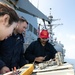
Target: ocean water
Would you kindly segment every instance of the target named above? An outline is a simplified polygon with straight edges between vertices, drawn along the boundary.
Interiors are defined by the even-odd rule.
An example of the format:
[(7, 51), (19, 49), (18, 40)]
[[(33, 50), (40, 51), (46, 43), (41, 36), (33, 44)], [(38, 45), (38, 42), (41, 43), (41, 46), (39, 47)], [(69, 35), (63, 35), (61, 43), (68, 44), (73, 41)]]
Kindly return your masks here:
[(64, 61), (69, 63), (73, 65), (75, 71), (75, 59), (65, 58)]

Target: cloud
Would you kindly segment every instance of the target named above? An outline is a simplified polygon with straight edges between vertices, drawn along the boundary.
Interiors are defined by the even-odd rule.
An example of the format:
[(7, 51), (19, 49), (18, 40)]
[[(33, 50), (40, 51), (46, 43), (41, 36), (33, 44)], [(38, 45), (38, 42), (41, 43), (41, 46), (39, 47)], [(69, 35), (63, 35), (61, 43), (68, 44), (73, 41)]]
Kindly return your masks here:
[(68, 58), (75, 59), (75, 46), (71, 44), (72, 45), (66, 45), (66, 53), (65, 54), (66, 58)]
[(74, 55), (75, 51), (69, 51), (65, 53), (65, 58), (75, 59), (75, 53)]
[[(66, 58), (70, 58), (75, 59), (75, 35), (73, 34), (67, 34), (66, 32), (66, 34), (60, 32), (58, 33), (57, 34), (57, 39), (61, 41), (63, 43), (64, 47), (65, 51), (66, 49), (65, 56)], [(64, 36), (62, 35), (64, 34)]]
[(75, 35), (73, 34), (68, 34), (66, 35), (68, 39), (69, 38), (71, 40), (75, 40)]
[(71, 40), (75, 40), (75, 35), (72, 35), (70, 36)]

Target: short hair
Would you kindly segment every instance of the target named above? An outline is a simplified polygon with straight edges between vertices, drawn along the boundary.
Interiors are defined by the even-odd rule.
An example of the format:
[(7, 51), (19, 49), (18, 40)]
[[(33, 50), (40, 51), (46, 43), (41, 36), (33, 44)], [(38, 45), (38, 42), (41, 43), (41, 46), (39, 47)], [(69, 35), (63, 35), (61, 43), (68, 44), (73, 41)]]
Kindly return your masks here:
[(10, 26), (13, 22), (18, 22), (19, 21), (19, 17), (15, 10), (6, 4), (0, 2), (0, 16), (2, 16), (6, 14), (8, 14), (10, 17), (9, 22)]
[(28, 25), (28, 21), (23, 17), (20, 17), (19, 20), (21, 22), (26, 22)]

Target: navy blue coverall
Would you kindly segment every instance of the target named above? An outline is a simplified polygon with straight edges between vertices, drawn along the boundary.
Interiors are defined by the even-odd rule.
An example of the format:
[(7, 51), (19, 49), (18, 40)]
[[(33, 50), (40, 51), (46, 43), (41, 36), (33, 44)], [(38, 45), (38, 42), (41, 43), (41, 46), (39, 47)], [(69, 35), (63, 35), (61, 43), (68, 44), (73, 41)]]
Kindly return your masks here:
[(0, 42), (0, 69), (4, 66), (6, 66), (10, 68), (11, 71), (11, 68), (16, 67), (16, 68), (21, 67), (26, 64), (26, 61), (24, 55), (23, 56), (24, 48), (23, 47), (24, 39), (22, 35), (23, 34), (19, 34), (15, 35), (13, 33), (13, 35), (9, 37), (9, 38), (4, 40)]
[[(39, 56), (45, 57), (46, 56), (45, 60), (43, 61), (46, 61), (54, 58), (56, 53), (57, 53), (56, 49), (52, 46), (54, 45), (52, 45), (47, 41), (45, 46), (43, 46), (42, 47), (39, 37), (36, 41), (32, 42), (26, 50), (25, 55), (26, 59), (31, 63), (34, 62), (34, 61), (36, 57), (41, 57)], [(37, 63), (37, 62), (36, 61), (36, 63)]]

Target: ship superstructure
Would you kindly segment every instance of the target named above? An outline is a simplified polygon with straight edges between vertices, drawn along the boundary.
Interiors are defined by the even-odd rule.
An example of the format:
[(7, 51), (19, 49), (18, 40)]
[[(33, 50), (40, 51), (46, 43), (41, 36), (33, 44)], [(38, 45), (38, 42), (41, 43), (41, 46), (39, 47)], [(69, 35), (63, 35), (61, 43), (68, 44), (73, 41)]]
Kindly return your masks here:
[[(6, 3), (16, 10), (16, 12), (20, 15), (18, 16), (23, 16), (29, 23), (29, 24), (25, 38), (25, 44), (24, 45), (26, 49), (26, 44), (28, 46), (32, 41), (36, 40), (38, 36), (37, 32), (38, 28), (37, 21), (37, 17), (43, 20), (44, 24), (44, 26), (43, 24), (44, 28), (50, 29), (48, 30), (50, 34), (50, 39), (49, 40), (56, 49), (57, 51), (62, 53), (62, 56), (63, 58), (61, 58), (60, 57), (58, 53), (58, 55), (60, 59), (62, 59), (63, 61), (62, 62), (63, 64), (62, 65), (54, 64), (53, 60), (51, 63), (51, 60), (47, 62), (43, 63), (42, 62), (40, 66), (40, 63), (39, 66), (35, 66), (37, 67), (33, 70), (33, 74), (31, 75), (47, 75), (45, 74), (52, 75), (56, 75), (54, 74), (59, 75), (74, 75), (74, 70), (72, 65), (66, 62), (64, 64), (64, 58), (65, 52), (63, 44), (59, 43), (61, 42), (58, 43), (56, 39), (54, 41), (53, 34), (53, 30), (52, 32), (53, 25), (52, 24), (53, 20), (54, 20), (52, 15), (49, 16), (49, 18), (46, 16), (36, 8), (28, 1), (30, 0), (0, 0), (2, 2)], [(48, 24), (46, 26), (45, 22), (45, 20)], [(41, 68), (42, 66), (42, 70)]]

